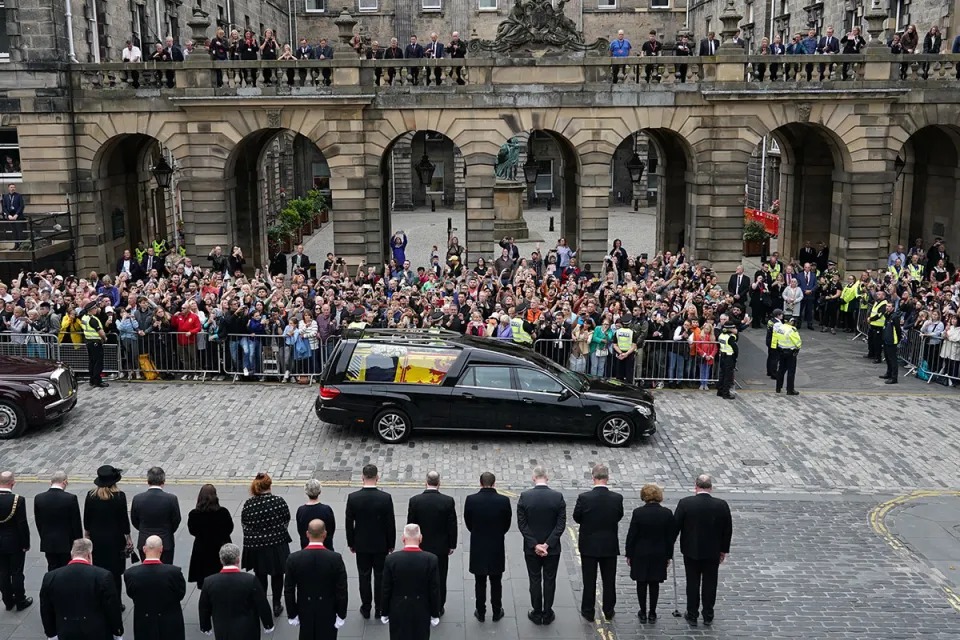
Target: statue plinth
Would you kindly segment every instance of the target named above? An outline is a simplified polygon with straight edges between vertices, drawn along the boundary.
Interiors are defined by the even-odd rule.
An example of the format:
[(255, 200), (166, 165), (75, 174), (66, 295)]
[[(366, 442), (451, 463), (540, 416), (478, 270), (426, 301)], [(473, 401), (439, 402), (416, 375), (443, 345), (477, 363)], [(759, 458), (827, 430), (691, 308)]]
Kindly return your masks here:
[(512, 181), (497, 179), (494, 188), (494, 208), (495, 212), (494, 231), (494, 238), (498, 239), (507, 236), (520, 240), (529, 238), (529, 230), (523, 216), (523, 203), (526, 193), (526, 185)]

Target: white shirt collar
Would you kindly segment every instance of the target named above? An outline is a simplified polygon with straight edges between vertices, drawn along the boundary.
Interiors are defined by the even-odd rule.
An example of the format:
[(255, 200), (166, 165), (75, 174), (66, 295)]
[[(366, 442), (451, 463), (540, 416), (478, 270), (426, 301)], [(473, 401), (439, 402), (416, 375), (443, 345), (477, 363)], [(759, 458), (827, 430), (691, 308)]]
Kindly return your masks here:
[(12, 493), (12, 489), (10, 488), (0, 487), (0, 492), (3, 492)]
[(51, 484), (49, 489), (65, 490), (64, 486), (60, 484)]
[(548, 484), (549, 483), (545, 480), (541, 480), (543, 481), (537, 481), (535, 482), (535, 486), (547, 486)]
[(235, 565), (225, 565), (221, 568), (224, 570), (231, 569), (235, 570), (239, 570), (239, 567)]
[(147, 490), (162, 490), (163, 488), (164, 487), (158, 486), (148, 486)]

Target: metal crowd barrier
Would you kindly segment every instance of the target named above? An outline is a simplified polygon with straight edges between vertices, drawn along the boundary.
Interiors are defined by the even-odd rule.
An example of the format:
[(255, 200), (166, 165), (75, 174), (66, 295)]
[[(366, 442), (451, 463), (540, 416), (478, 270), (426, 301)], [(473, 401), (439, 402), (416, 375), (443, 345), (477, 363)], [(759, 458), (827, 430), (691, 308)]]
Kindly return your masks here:
[(285, 337), (281, 335), (236, 335), (228, 335), (224, 345), (225, 367), (225, 374), (236, 379), (242, 376), (253, 376), (263, 379), (273, 378), (284, 380), (291, 378), (305, 379), (312, 384), (332, 355), (336, 345), (341, 339), (337, 336), (331, 336), (325, 341), (318, 341), (318, 348), (310, 350), (310, 354), (305, 357), (299, 357), (295, 345), (288, 345)]
[(178, 377), (184, 379), (206, 380), (223, 374), (223, 353), (220, 343), (204, 332), (194, 334), (179, 332), (160, 332), (148, 332), (141, 336), (120, 340), (121, 348), (122, 374), (135, 378), (158, 379), (173, 379)]
[[(70, 367), (75, 373), (82, 374), (89, 372), (87, 351), (85, 343), (58, 342), (58, 336), (51, 334), (40, 334), (36, 333), (20, 334), (2, 333), (0, 337), (0, 355), (11, 355), (29, 357), (61, 362)], [(118, 373), (121, 369), (119, 344), (107, 342), (104, 346), (104, 373)]]
[(868, 320), (869, 310), (866, 308), (861, 308), (858, 312), (855, 334), (851, 339), (851, 341), (856, 341), (861, 339), (866, 341), (868, 336), (869, 326)]

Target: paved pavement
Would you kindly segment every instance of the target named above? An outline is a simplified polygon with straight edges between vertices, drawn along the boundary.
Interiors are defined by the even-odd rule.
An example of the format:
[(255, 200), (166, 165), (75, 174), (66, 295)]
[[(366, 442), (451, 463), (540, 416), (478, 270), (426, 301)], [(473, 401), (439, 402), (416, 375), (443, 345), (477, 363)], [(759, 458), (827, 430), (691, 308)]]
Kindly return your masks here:
[[(906, 378), (896, 388), (880, 385), (874, 365), (859, 357), (865, 346), (846, 337), (803, 331), (798, 397), (776, 396), (763, 374), (762, 332), (745, 332), (739, 376), (746, 386), (732, 403), (698, 391), (658, 391), (659, 434), (626, 450), (610, 450), (588, 440), (456, 435), (421, 437), (404, 446), (387, 447), (368, 434), (319, 424), (312, 412), (315, 389), (291, 385), (208, 383), (115, 383), (105, 390), (83, 390), (78, 408), (63, 424), (33, 430), (17, 441), (0, 443), (0, 466), (20, 473), (17, 490), (30, 498), (44, 485), (28, 480), (62, 468), (72, 473), (74, 491), (86, 491), (98, 466), (108, 462), (128, 471), (123, 489), (136, 494), (147, 466), (164, 465), (186, 515), (203, 480), (217, 483), (225, 504), (238, 516), (246, 482), (256, 470), (270, 471), (278, 480), (278, 489), (294, 506), (300, 502), (302, 481), (312, 476), (325, 482), (324, 497), (341, 516), (346, 494), (357, 482), (362, 463), (375, 462), (396, 501), (400, 527), (406, 503), (428, 470), (437, 468), (460, 506), (483, 470), (494, 469), (502, 489), (512, 495), (527, 487), (532, 466), (544, 463), (572, 509), (576, 493), (589, 487), (589, 468), (598, 460), (609, 463), (616, 488), (625, 493), (628, 511), (638, 505), (638, 491), (644, 482), (655, 481), (667, 488), (667, 505), (673, 507), (700, 471), (714, 474), (720, 496), (730, 498), (735, 518), (734, 551), (722, 569), (717, 621), (713, 628), (692, 630), (672, 616), (672, 582), (664, 584), (657, 627), (642, 629), (633, 616), (637, 603), (625, 564), (620, 567), (618, 616), (611, 622), (585, 623), (576, 611), (582, 589), (572, 542), (575, 526), (565, 540), (557, 603), (558, 623), (536, 628), (526, 620), (526, 584), (516, 530), (508, 539), (510, 571), (505, 589), (508, 617), (497, 625), (472, 620), (471, 577), (462, 575), (467, 549), (463, 546), (452, 564), (448, 612), (433, 639), (454, 640), (490, 637), (619, 640), (636, 637), (771, 638), (872, 638), (955, 637), (960, 609), (956, 521), (960, 514), (956, 461), (960, 456), (960, 436), (954, 426), (960, 400), (956, 391)], [(0, 613), (0, 638), (41, 638), (37, 607), (25, 613)], [(386, 629), (356, 616), (355, 563), (347, 557), (353, 603), (344, 636), (384, 640)], [(30, 552), (27, 588), (36, 596), (44, 565), (37, 551)], [(195, 591), (184, 602), (191, 638), (198, 640)], [(191, 541), (181, 530), (176, 558), (185, 566)], [(276, 638), (295, 637), (282, 619)], [(682, 567), (678, 574), (681, 603), (684, 586)], [(630, 515), (620, 524), (624, 537)]]

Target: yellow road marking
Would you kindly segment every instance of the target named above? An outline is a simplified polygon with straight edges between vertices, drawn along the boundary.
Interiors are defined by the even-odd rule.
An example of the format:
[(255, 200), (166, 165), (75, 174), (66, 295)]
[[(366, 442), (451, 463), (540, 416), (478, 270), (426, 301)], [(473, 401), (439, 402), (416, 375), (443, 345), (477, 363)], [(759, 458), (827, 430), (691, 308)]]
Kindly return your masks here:
[[(889, 529), (884, 521), (891, 511), (918, 499), (934, 497), (960, 497), (960, 491), (954, 490), (919, 490), (907, 494), (895, 497), (876, 506), (870, 513), (868, 517), (872, 529), (895, 551), (908, 556), (918, 562), (924, 563), (915, 553), (904, 545)], [(948, 585), (941, 584), (940, 588), (948, 602), (956, 611), (960, 612), (960, 595)]]
[[(596, 632), (601, 640), (616, 640), (616, 636), (602, 614), (596, 616), (594, 622)], [(572, 527), (567, 527), (567, 532), (572, 542), (574, 554), (578, 567), (582, 567), (582, 562), (578, 546), (578, 532)], [(600, 588), (600, 582), (598, 579), (596, 596), (598, 602), (602, 602), (602, 594)]]

